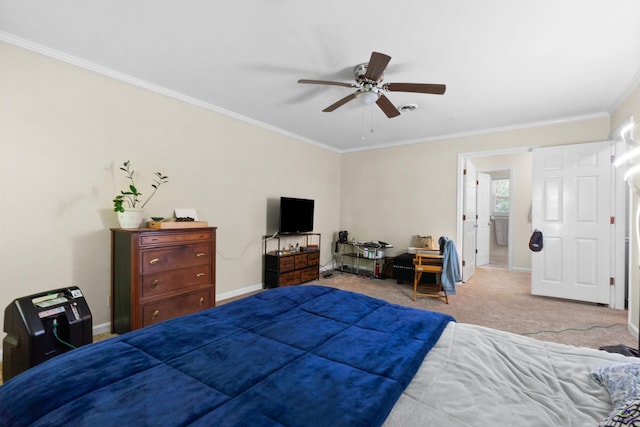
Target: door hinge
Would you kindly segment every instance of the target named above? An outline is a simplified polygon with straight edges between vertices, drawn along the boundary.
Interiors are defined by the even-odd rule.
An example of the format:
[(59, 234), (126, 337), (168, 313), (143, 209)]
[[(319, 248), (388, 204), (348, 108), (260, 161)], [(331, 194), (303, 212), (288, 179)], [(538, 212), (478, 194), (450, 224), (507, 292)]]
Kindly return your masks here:
[(612, 164), (615, 163), (616, 157), (615, 155), (611, 155), (610, 158), (610, 160)]
[(613, 224), (611, 225), (615, 224), (615, 218), (616, 217), (612, 216), (610, 218), (610, 224)]
[(466, 216), (464, 213), (462, 218), (464, 222), (465, 220), (466, 222)]
[(608, 283), (612, 286), (615, 285), (615, 281), (614, 277), (610, 277), (610, 283)]
[(462, 264), (463, 267), (466, 266), (466, 261), (464, 260), (463, 259)]

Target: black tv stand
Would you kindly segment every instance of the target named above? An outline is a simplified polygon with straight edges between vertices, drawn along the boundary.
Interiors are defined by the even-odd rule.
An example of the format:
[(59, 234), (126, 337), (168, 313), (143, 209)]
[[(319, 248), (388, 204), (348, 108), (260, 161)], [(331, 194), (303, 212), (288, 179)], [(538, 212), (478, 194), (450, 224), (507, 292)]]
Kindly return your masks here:
[[(299, 234), (281, 234), (263, 236), (264, 250), (264, 271), (263, 284), (264, 288), (273, 288), (283, 286), (290, 286), (319, 279), (320, 255), (320, 247), (321, 235), (317, 233), (301, 233)], [(283, 246), (283, 241), (290, 239), (293, 243), (289, 247)], [(272, 245), (269, 249), (269, 243), (275, 241), (278, 245)]]

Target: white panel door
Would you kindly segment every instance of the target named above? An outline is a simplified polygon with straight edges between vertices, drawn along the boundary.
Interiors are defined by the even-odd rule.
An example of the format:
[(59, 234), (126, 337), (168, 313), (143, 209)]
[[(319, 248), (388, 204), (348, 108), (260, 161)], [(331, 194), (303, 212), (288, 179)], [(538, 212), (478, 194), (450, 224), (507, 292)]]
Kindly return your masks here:
[(477, 216), (476, 239), (476, 265), (480, 266), (488, 264), (490, 260), (490, 230), (491, 208), (491, 178), (489, 174), (481, 173), (477, 173)]
[(477, 191), (476, 168), (474, 164), (467, 158), (463, 179), (463, 187), (464, 191), (463, 200), (463, 237), (462, 260), (462, 281), (465, 282), (475, 273), (476, 237), (476, 227), (477, 219), (476, 215)]
[(543, 251), (532, 253), (532, 294), (599, 303), (609, 304), (611, 267), (610, 244), (612, 206), (610, 197), (611, 187), (611, 147), (609, 142), (603, 142), (533, 149), (533, 184), (532, 227), (543, 231)]

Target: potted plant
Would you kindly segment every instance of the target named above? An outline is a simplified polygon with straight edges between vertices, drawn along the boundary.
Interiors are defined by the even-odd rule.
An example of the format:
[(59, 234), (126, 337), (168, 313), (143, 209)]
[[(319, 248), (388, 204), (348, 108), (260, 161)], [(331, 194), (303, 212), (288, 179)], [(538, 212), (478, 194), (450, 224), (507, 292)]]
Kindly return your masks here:
[(153, 192), (143, 203), (142, 198), (142, 193), (140, 193), (135, 185), (134, 178), (134, 170), (132, 170), (130, 161), (126, 161), (120, 168), (125, 174), (130, 183), (127, 191), (122, 191), (113, 199), (114, 209), (118, 216), (119, 223), (122, 228), (138, 228), (142, 222), (144, 214), (144, 207), (155, 194), (161, 185), (168, 182), (168, 177), (159, 172), (155, 173), (154, 183), (152, 184)]

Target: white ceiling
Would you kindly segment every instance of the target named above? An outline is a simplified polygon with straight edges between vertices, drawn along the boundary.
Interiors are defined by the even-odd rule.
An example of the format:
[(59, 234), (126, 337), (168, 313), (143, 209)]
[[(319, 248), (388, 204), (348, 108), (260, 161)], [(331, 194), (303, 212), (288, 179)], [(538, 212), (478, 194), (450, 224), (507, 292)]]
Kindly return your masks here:
[[(343, 152), (429, 140), (452, 136), (611, 113), (636, 85), (640, 76), (640, 1), (634, 0), (355, 0), (251, 0), (222, 2), (205, 0), (0, 0), (0, 39), (37, 51), (167, 94)], [(418, 109), (389, 120), (376, 106), (362, 106), (355, 100), (328, 114), (321, 111), (353, 90), (345, 87), (297, 84), (299, 78), (352, 82), (352, 67), (368, 60), (373, 50), (392, 56), (383, 82), (444, 83), (448, 88), (444, 96), (393, 92), (386, 95), (397, 107), (414, 102)]]

